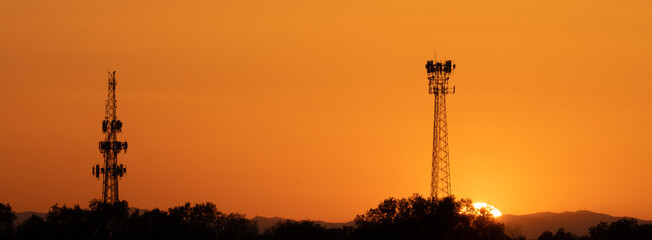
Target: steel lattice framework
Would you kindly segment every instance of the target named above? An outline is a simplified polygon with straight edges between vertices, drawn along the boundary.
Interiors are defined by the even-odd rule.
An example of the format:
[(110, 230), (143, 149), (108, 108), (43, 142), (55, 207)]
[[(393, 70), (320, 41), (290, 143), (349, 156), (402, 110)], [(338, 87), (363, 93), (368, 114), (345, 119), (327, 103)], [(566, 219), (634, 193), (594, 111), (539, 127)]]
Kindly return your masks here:
[(448, 84), (450, 76), (455, 68), (455, 65), (449, 60), (442, 62), (437, 62), (435, 58), (435, 61), (427, 61), (426, 66), (429, 84), (429, 94), (434, 94), (434, 116), (433, 139), (432, 164), (431, 196), (436, 199), (441, 199), (451, 195), (450, 166), (449, 157), (448, 132), (446, 106), (446, 95), (451, 94), (455, 92), (455, 87), (449, 88)]
[(116, 109), (117, 111), (116, 90), (116, 86), (115, 71), (108, 73), (108, 95), (105, 104), (105, 118), (102, 122), (102, 129), (105, 136), (104, 140), (99, 142), (99, 149), (103, 156), (104, 162), (102, 168), (99, 164), (94, 166), (92, 171), (96, 178), (99, 178), (101, 174), (103, 183), (102, 192), (102, 202), (112, 204), (119, 201), (118, 190), (118, 180), (126, 173), (126, 169), (123, 164), (119, 164), (117, 156), (122, 150), (127, 150), (127, 142), (122, 142), (117, 140), (117, 134), (122, 131), (122, 122), (117, 120)]

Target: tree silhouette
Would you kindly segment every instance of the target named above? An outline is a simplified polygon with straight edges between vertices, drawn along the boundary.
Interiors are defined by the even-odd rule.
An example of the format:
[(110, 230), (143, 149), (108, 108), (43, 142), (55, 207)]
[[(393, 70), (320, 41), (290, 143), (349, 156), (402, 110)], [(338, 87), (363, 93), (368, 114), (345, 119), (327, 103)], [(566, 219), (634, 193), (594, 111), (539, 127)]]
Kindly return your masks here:
[(522, 230), (520, 225), (515, 225), (517, 226), (505, 226), (505, 232), (510, 239), (515, 240), (525, 240), (525, 236), (523, 235)]
[(626, 218), (622, 218), (617, 221), (608, 224), (604, 222), (602, 222), (594, 226), (589, 228), (589, 235), (590, 239), (595, 240), (620, 239), (624, 240), (637, 239), (652, 239), (652, 225), (646, 224), (641, 226), (636, 219)]
[(546, 230), (546, 231), (543, 232), (538, 238), (538, 240), (551, 240), (555, 238), (552, 236), (554, 236), (552, 232)]
[(588, 239), (588, 237), (584, 236), (582, 236), (578, 237), (578, 236), (570, 232), (566, 232), (564, 228), (559, 228), (555, 234), (551, 233), (553, 232), (547, 231), (543, 232), (539, 237), (538, 240), (573, 240)]
[(326, 229), (318, 223), (311, 221), (301, 221), (288, 220), (284, 221), (281, 221), (265, 231), (263, 235), (264, 239), (269, 240), (279, 240), (283, 239), (292, 240), (308, 239), (321, 240), (326, 239)]
[(26, 220), (21, 224), (17, 226), (16, 231), (16, 239), (29, 240), (42, 240), (46, 239), (47, 225), (45, 221), (42, 217), (32, 214), (32, 216)]
[(163, 240), (168, 239), (176, 239), (181, 235), (177, 233), (182, 229), (176, 228), (169, 216), (167, 212), (161, 210), (157, 208), (150, 211), (146, 211), (142, 214), (138, 211), (136, 211), (129, 217), (127, 230), (130, 234), (130, 239), (159, 239)]
[(226, 215), (219, 211), (213, 203), (207, 202), (191, 206), (189, 202), (179, 207), (170, 208), (168, 216), (171, 226), (176, 229), (171, 235), (178, 238), (189, 239), (213, 239), (217, 238), (224, 239), (255, 239), (258, 235), (258, 228), (255, 222), (247, 219), (243, 215), (237, 214), (230, 214)]
[(125, 239), (129, 235), (126, 228), (126, 222), (129, 215), (129, 209), (127, 201), (121, 201), (114, 203), (104, 203), (97, 199), (90, 201), (87, 217), (92, 231), (93, 239)]
[(503, 225), (495, 221), (487, 211), (479, 211), (469, 214), (463, 211), (473, 209), (471, 201), (467, 200), (456, 201), (453, 197), (446, 198), (439, 201), (432, 198), (425, 198), (416, 194), (406, 199), (399, 199), (389, 198), (380, 203), (378, 207), (369, 210), (366, 214), (357, 216), (355, 220), (357, 237), (363, 239), (508, 239)]
[(9, 239), (13, 237), (14, 229), (14, 221), (16, 218), (16, 216), (11, 207), (9, 204), (6, 204), (0, 203), (0, 239)]
[(235, 213), (231, 213), (227, 215), (220, 218), (219, 221), (220, 221), (218, 235), (222, 239), (232, 239), (239, 240), (250, 239), (254, 239), (258, 238), (259, 230), (256, 222), (251, 220), (246, 219), (244, 215)]
[[(83, 209), (77, 205), (72, 207), (55, 205), (49, 211), (46, 220), (34, 215), (16, 228), (16, 239), (71, 239), (95, 239), (99, 240), (120, 239), (232, 239), (240, 240), (255, 239), (259, 237), (257, 224), (253, 221), (246, 219), (244, 215), (232, 213), (224, 214), (218, 210), (213, 203), (203, 203), (192, 206), (188, 203), (176, 207), (170, 208), (168, 212), (156, 209), (142, 213), (138, 210), (134, 210), (130, 215), (127, 201), (111, 204), (107, 204), (94, 200), (90, 202), (89, 209)], [(16, 218), (9, 205), (2, 204), (0, 208), (4, 226), (1, 239), (13, 239), (13, 222)]]
[(66, 206), (60, 207), (56, 203), (50, 210), (47, 215), (46, 222), (48, 226), (47, 237), (49, 239), (68, 239), (73, 240), (94, 239), (91, 223), (88, 220), (88, 210), (81, 209), (78, 204), (73, 207), (68, 207)]

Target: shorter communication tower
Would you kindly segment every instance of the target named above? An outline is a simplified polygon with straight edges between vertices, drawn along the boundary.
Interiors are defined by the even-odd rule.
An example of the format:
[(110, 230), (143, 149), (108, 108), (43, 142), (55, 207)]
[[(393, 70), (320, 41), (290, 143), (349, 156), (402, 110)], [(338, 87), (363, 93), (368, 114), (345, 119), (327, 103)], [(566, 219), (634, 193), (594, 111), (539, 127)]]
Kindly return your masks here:
[(122, 122), (117, 120), (116, 109), (117, 111), (116, 90), (116, 86), (115, 71), (109, 72), (108, 89), (108, 95), (105, 104), (105, 118), (102, 122), (102, 129), (105, 136), (104, 140), (99, 142), (99, 149), (103, 156), (104, 161), (102, 167), (98, 164), (93, 167), (92, 172), (95, 177), (99, 178), (101, 174), (103, 183), (102, 192), (102, 202), (113, 204), (119, 202), (118, 189), (118, 181), (126, 172), (126, 168), (123, 164), (119, 164), (117, 156), (123, 149), (126, 152), (128, 146), (126, 141), (122, 142), (117, 140), (117, 134), (122, 131)]
[(428, 77), (429, 94), (435, 95), (434, 104), (434, 116), (433, 139), (432, 164), (431, 196), (436, 199), (441, 199), (451, 195), (450, 167), (449, 158), (448, 131), (447, 126), (446, 99), (446, 94), (451, 94), (455, 92), (455, 87), (449, 88), (448, 82), (450, 76), (455, 68), (455, 64), (448, 60), (444, 62), (439, 62), (435, 60), (427, 61), (426, 66)]

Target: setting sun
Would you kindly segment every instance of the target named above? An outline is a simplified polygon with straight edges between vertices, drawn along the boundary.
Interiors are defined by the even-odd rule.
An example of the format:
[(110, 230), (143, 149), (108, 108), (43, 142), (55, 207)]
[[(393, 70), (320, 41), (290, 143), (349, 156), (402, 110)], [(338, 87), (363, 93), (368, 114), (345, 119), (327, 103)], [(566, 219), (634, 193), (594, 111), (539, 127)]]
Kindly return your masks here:
[(502, 214), (498, 209), (493, 206), (486, 203), (478, 202), (477, 203), (473, 203), (473, 207), (474, 207), (476, 211), (480, 211), (481, 209), (485, 209), (495, 217), (498, 217), (502, 215)]

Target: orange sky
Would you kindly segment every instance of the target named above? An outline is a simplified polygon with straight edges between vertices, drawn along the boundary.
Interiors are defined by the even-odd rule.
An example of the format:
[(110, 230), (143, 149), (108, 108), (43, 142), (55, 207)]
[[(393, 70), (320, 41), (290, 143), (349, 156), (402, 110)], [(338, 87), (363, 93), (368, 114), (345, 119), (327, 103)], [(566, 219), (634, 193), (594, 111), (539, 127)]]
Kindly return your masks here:
[(129, 170), (120, 183), (120, 196), (138, 208), (166, 208), (186, 202), (212, 201), (223, 211), (257, 215), (347, 222), (388, 197), (405, 197), (415, 193), (429, 195), (433, 97), (427, 94), (425, 62), (435, 56), (453, 59), (458, 65), (452, 81), (458, 92), (448, 98), (452, 183), (455, 196), (492, 203), (504, 213), (523, 214), (544, 211), (572, 211), (584, 209), (616, 215), (652, 219), (650, 180), (652, 132), (652, 70), (650, 66), (652, 30), (651, 1), (409, 1), (374, 1), (110, 1), (0, 1), (0, 202), (10, 202), (16, 211), (46, 211), (53, 203), (86, 205), (90, 199), (100, 197), (101, 183), (91, 175), (91, 166), (102, 161), (98, 150), (107, 88), (107, 71), (117, 69), (118, 118), (125, 123), (121, 137), (131, 145), (127, 154), (119, 155)]

